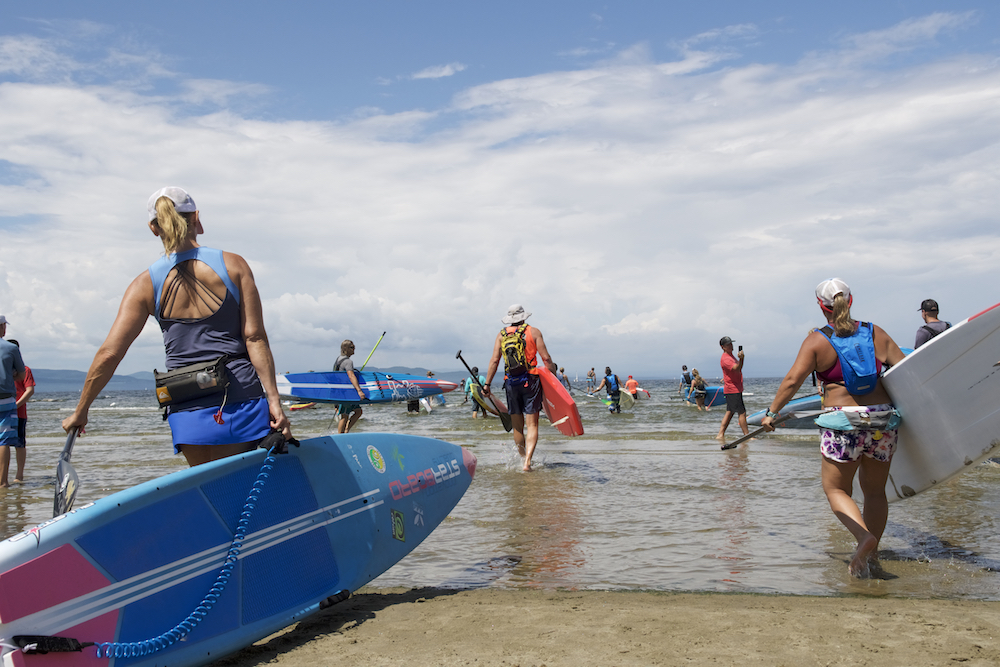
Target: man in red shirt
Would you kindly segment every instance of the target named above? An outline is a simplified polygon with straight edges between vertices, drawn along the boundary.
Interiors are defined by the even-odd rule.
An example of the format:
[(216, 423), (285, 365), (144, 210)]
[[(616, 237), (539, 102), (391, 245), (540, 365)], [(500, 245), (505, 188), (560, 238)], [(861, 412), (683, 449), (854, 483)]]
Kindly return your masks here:
[(727, 409), (722, 421), (719, 432), (716, 438), (722, 441), (734, 413), (738, 415), (738, 421), (744, 435), (749, 433), (745, 407), (742, 399), (743, 383), (742, 369), (744, 362), (744, 354), (741, 346), (736, 356), (733, 355), (733, 342), (730, 337), (726, 336), (719, 341), (723, 352), (720, 363), (724, 379), (724, 394), (726, 399)]

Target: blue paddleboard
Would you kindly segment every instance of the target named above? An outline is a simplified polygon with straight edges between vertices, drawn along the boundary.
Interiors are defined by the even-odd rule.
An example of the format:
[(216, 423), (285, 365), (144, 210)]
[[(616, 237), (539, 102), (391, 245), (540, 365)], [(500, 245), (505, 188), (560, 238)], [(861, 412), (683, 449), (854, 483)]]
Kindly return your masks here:
[(382, 403), (413, 400), (441, 394), (452, 391), (458, 387), (456, 383), (435, 379), (431, 377), (377, 372), (362, 372), (359, 384), (366, 398), (361, 401), (346, 372), (308, 372), (277, 375), (277, 387), (280, 395), (307, 401), (342, 403)]
[[(191, 666), (211, 663), (342, 599), (382, 573), (419, 545), (458, 503), (475, 475), (476, 457), (457, 446), (436, 439), (392, 434), (350, 434), (309, 439), (286, 455), (277, 455), (265, 477), (260, 473), (267, 454), (261, 450), (176, 472), (82, 506), (0, 543), (0, 639), (4, 665), (46, 667), (50, 665)], [(65, 636), (86, 643), (118, 642), (120, 646), (102, 647), (123, 657), (98, 657), (98, 646), (88, 646), (79, 653), (28, 654), (10, 648), (17, 636)], [(255, 481), (259, 488), (253, 508), (244, 506)], [(245, 539), (232, 544), (243, 514)], [(159, 645), (163, 648), (142, 657), (126, 656)], [(187, 619), (191, 628), (181, 640), (177, 626)], [(229, 559), (231, 572), (224, 582), (220, 574)]]

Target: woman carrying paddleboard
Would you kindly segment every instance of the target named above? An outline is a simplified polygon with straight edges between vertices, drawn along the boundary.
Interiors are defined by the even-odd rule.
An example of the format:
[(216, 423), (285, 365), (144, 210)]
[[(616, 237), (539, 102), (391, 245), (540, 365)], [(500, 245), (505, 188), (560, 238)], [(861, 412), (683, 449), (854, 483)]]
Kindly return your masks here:
[[(838, 278), (823, 281), (816, 289), (816, 297), (829, 326), (811, 332), (804, 341), (793, 365), (784, 378), (761, 424), (769, 430), (774, 430), (773, 422), (807, 377), (815, 371), (822, 382), (824, 413), (815, 421), (820, 428), (820, 447), (822, 455), (822, 484), (832, 511), (856, 538), (858, 546), (849, 564), (850, 574), (865, 578), (878, 569), (878, 545), (887, 522), (888, 506), (885, 489), (891, 461), (897, 442), (898, 416), (879, 378), (882, 368), (899, 362), (905, 357), (896, 343), (877, 325), (852, 320), (850, 313), (852, 297), (849, 286)], [(863, 513), (851, 496), (854, 477), (860, 468), (859, 482), (864, 496)]]
[(177, 187), (166, 187), (151, 195), (147, 205), (149, 229), (162, 240), (166, 255), (137, 277), (126, 290), (115, 322), (90, 367), (77, 407), (61, 424), (66, 431), (86, 425), (90, 406), (109, 380), (150, 315), (156, 318), (163, 333), (168, 371), (162, 385), (157, 380), (157, 397), (167, 411), (175, 449), (193, 466), (254, 449), (273, 427), (291, 439), (289, 422), (282, 408), (276, 384), (274, 364), (264, 327), (260, 299), (250, 267), (240, 255), (198, 246), (197, 236), (204, 231), (195, 202), (187, 192)]

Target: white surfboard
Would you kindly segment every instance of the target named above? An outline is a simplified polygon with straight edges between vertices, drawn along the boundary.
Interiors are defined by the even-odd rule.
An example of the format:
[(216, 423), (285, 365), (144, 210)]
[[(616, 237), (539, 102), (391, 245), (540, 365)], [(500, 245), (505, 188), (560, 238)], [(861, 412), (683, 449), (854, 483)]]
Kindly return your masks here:
[(891, 464), (886, 494), (890, 501), (910, 497), (941, 483), (1000, 451), (1000, 308), (998, 304), (955, 325), (917, 349), (884, 375), (882, 381), (902, 417), (898, 448)]

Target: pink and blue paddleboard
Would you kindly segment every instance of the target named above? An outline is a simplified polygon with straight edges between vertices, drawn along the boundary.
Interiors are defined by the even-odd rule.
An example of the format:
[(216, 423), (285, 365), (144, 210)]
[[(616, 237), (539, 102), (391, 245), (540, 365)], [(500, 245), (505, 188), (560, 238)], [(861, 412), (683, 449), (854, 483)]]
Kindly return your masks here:
[[(308, 439), (264, 467), (266, 453), (261, 450), (173, 473), (80, 507), (0, 542), (0, 649), (4, 666), (191, 666), (211, 663), (344, 598), (382, 573), (418, 546), (458, 503), (474, 478), (476, 457), (459, 447), (436, 439), (394, 434), (352, 434)], [(69, 638), (85, 646), (78, 652), (29, 653), (15, 646), (47, 648), (50, 637)]]

